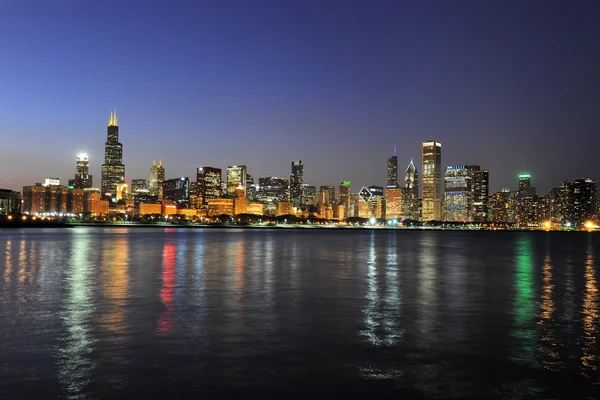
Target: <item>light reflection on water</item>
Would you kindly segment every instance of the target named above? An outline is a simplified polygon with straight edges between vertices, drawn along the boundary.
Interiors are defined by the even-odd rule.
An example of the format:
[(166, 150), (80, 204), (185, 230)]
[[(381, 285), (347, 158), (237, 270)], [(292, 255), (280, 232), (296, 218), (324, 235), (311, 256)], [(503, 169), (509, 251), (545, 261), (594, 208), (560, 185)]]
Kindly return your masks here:
[(600, 316), (596, 254), (600, 237), (595, 234), (560, 234), (369, 231), (117, 229), (80, 228), (69, 230), (0, 231), (0, 337), (1, 343), (0, 394), (7, 398), (82, 398), (175, 396), (248, 395), (261, 388), (284, 394), (321, 390), (378, 396), (395, 392), (400, 397), (553, 397), (558, 387), (575, 390), (596, 398), (599, 379), (598, 329)]

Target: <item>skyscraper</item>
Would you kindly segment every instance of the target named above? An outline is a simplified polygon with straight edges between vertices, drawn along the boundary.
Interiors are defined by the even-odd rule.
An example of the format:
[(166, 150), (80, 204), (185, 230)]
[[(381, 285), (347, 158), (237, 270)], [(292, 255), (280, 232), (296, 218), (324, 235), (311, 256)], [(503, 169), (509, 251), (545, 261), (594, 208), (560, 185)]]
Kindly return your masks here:
[(537, 215), (538, 201), (535, 187), (531, 187), (531, 175), (527, 173), (523, 173), (519, 175), (519, 187), (517, 203), (517, 221), (520, 226), (530, 226), (535, 225), (539, 222)]
[(341, 204), (344, 208), (344, 214), (342, 219), (347, 219), (350, 215), (350, 206), (351, 198), (350, 185), (350, 181), (342, 181), (338, 186), (338, 201), (340, 206)]
[(238, 166), (228, 166), (227, 171), (227, 193), (232, 196), (236, 196), (236, 190), (240, 184), (244, 188), (244, 192), (246, 192), (247, 169), (245, 165), (240, 165)]
[(442, 184), (441, 149), (442, 146), (440, 142), (433, 140), (423, 142), (422, 149), (422, 172), (423, 176), (422, 191), (422, 217), (423, 221), (437, 220), (441, 220), (442, 200), (443, 195)]
[(290, 187), (287, 179), (275, 177), (266, 177), (262, 178), (259, 178), (258, 200), (263, 203), (285, 202), (289, 201), (289, 189)]
[(123, 147), (119, 141), (119, 133), (118, 122), (115, 108), (110, 116), (107, 132), (107, 140), (105, 143), (105, 161), (102, 167), (101, 195), (104, 197), (111, 197), (116, 195), (117, 185), (125, 180), (125, 167), (123, 163)]
[(185, 208), (189, 207), (189, 177), (182, 177), (180, 178), (171, 179), (163, 181), (163, 197), (165, 200), (169, 200), (176, 204), (178, 208)]
[(199, 199), (198, 203), (203, 206), (208, 206), (208, 199), (215, 199), (220, 197), (221, 193), (221, 179), (222, 171), (221, 169), (207, 166), (197, 168), (197, 195)]
[(390, 188), (399, 187), (398, 180), (398, 160), (396, 154), (396, 145), (394, 145), (394, 152), (392, 157), (388, 158), (387, 169), (387, 187)]
[(295, 207), (299, 207), (305, 204), (303, 189), (303, 164), (300, 159), (297, 164), (294, 160), (291, 164), (290, 189), (290, 200)]
[(145, 179), (132, 179), (131, 188), (131, 193), (135, 193), (140, 190), (146, 191), (148, 188), (147, 180)]
[(89, 161), (87, 153), (80, 153), (77, 157), (76, 167), (76, 171), (74, 179), (69, 180), (69, 186), (79, 189), (88, 188), (92, 188), (92, 175), (89, 175)]
[(573, 222), (574, 226), (579, 227), (585, 226), (586, 222), (591, 221), (596, 222), (597, 216), (597, 206), (598, 182), (588, 179), (582, 179), (573, 180), (573, 191), (572, 197)]
[[(472, 180), (471, 184), (472, 196), (472, 216), (473, 222), (478, 223), (489, 222), (489, 171), (486, 169), (480, 169), (477, 165), (477, 169), (472, 169), (471, 172)], [(467, 166), (468, 169), (471, 166)]]
[(157, 196), (159, 200), (163, 200), (163, 183), (165, 179), (165, 169), (162, 163), (162, 160), (160, 160), (158, 166), (154, 159), (153, 164), (150, 170), (149, 187), (150, 195)]
[(472, 222), (472, 215), (471, 211), (472, 203), (472, 179), (470, 171), (463, 165), (455, 165), (453, 166), (447, 166), (445, 172), (444, 218), (447, 221), (468, 222)]
[(405, 187), (403, 207), (404, 207), (404, 214), (408, 219), (415, 220), (420, 220), (419, 209), (419, 187), (418, 172), (412, 160), (411, 160), (405, 172)]

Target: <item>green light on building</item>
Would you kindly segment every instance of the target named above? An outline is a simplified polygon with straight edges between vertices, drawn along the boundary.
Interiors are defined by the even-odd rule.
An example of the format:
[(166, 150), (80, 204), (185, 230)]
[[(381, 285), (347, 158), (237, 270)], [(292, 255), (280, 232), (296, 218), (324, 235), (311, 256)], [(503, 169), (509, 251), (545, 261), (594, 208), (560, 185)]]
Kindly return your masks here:
[(342, 184), (345, 185), (350, 185), (350, 181), (342, 181)]
[(531, 178), (530, 174), (520, 174), (519, 177), (519, 179), (526, 178)]

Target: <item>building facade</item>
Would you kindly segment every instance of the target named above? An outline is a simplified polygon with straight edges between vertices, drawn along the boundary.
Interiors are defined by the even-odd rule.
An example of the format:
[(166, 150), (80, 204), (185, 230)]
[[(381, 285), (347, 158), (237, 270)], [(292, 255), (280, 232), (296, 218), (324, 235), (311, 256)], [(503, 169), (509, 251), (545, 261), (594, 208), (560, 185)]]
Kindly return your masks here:
[(177, 208), (189, 208), (189, 177), (182, 177), (173, 179), (165, 180), (163, 184), (163, 199), (171, 201), (175, 204)]
[(227, 166), (227, 194), (234, 197), (238, 186), (242, 185), (242, 186), (246, 192), (247, 168), (245, 165), (233, 166)]
[(150, 170), (149, 184), (148, 187), (150, 195), (157, 196), (158, 200), (163, 200), (163, 185), (165, 178), (165, 169), (162, 163), (162, 160), (160, 160), (158, 166), (154, 159), (153, 164)]
[(394, 144), (394, 152), (392, 157), (388, 158), (387, 167), (387, 186), (385, 187), (391, 188), (399, 186), (398, 179), (398, 161), (396, 153), (396, 147)]
[(418, 172), (412, 160), (411, 160), (405, 172), (404, 213), (407, 218), (413, 220), (421, 220), (419, 201), (419, 185)]
[(69, 180), (69, 186), (79, 189), (90, 188), (92, 187), (92, 175), (89, 174), (89, 158), (87, 153), (81, 153), (77, 155), (76, 166), (76, 171), (74, 179)]
[(442, 146), (440, 142), (433, 140), (422, 143), (422, 221), (441, 220), (443, 191), (442, 184), (442, 171), (441, 156)]
[(303, 179), (303, 165), (302, 160), (297, 161), (299, 162), (292, 161), (291, 165), (290, 186), (290, 200), (295, 207), (300, 207), (305, 205)]
[(21, 214), (21, 194), (18, 192), (6, 189), (0, 189), (0, 216), (3, 216), (13, 214)]
[(119, 128), (115, 109), (110, 116), (107, 132), (107, 140), (105, 143), (105, 161), (102, 167), (102, 171), (101, 194), (103, 198), (108, 198), (114, 196), (116, 192), (117, 185), (125, 180), (125, 166), (123, 163), (123, 147), (119, 140)]

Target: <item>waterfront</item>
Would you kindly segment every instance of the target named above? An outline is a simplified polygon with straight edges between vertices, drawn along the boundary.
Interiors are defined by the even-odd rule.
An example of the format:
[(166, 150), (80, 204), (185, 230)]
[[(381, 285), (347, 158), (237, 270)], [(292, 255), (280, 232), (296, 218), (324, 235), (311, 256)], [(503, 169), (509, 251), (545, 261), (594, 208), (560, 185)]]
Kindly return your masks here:
[(600, 384), (598, 338), (600, 311), (597, 260), (600, 255), (600, 234), (581, 232), (449, 232), (398, 230), (339, 230), (314, 229), (275, 230), (75, 227), (71, 229), (13, 229), (0, 231), (0, 275), (0, 398), (81, 398), (173, 396), (184, 397), (267, 394), (291, 396), (324, 392), (419, 398), (595, 398)]

